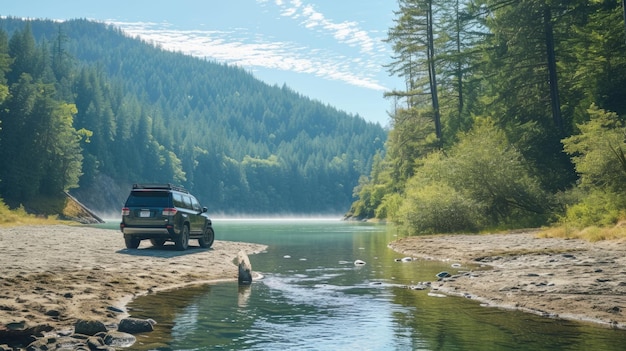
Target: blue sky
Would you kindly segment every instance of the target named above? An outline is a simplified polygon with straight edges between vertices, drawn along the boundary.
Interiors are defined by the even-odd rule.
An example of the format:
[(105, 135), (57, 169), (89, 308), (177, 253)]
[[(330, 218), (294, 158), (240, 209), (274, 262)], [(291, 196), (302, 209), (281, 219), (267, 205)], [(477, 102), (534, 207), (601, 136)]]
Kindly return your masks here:
[(55, 2), (47, 0), (0, 0), (0, 15), (61, 20), (77, 18), (86, 18), (117, 25), (131, 36), (138, 36), (163, 48), (242, 67), (269, 84), (286, 84), (301, 94), (386, 126), (389, 119), (387, 111), (391, 110), (392, 102), (382, 96), (384, 92), (402, 87), (402, 81), (396, 77), (390, 77), (383, 66), (389, 62), (392, 53), (388, 45), (382, 41), (393, 22), (397, 2), (393, 0), (190, 0), (108, 0), (104, 1), (70, 0)]

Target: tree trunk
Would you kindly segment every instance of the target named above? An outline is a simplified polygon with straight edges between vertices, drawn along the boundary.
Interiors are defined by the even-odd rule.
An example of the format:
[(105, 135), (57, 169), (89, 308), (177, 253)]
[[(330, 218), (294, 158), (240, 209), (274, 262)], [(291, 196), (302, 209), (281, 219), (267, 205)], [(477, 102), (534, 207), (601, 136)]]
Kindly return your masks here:
[(562, 134), (564, 133), (563, 124), (560, 107), (560, 102), (557, 78), (556, 56), (555, 53), (553, 31), (551, 13), (550, 9), (547, 5), (544, 9), (544, 25), (546, 45), (548, 66), (551, 105), (554, 124), (558, 131)]
[(438, 96), (437, 83), (435, 65), (434, 42), (433, 25), (433, 21), (432, 0), (428, 1), (427, 22), (427, 34), (428, 38), (427, 43), (427, 54), (429, 77), (434, 121), (435, 125), (436, 138), (441, 142), (442, 137), (440, 116)]

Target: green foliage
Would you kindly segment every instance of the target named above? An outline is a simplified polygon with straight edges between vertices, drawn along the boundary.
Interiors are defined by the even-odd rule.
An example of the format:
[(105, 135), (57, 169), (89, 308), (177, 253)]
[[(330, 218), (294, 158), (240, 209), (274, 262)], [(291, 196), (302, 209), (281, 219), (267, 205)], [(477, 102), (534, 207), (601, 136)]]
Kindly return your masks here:
[(371, 174), (369, 178), (364, 176), (360, 176), (358, 186), (354, 188), (354, 197), (359, 198), (352, 205), (349, 212), (345, 215), (348, 217), (354, 217), (359, 219), (372, 218), (376, 217), (381, 219), (388, 218), (387, 212), (390, 206), (385, 206), (385, 209), (382, 208), (384, 202), (390, 201), (390, 197), (397, 195), (393, 190), (397, 184), (390, 173), (391, 167), (385, 162), (381, 154), (377, 153), (374, 158)]
[(609, 226), (614, 225), (626, 215), (626, 201), (622, 193), (608, 192), (600, 189), (596, 189), (589, 192), (576, 203), (567, 207), (565, 215), (560, 222), (576, 228), (583, 228), (593, 226)]
[(477, 118), (471, 131), (463, 134), (459, 137), (459, 142), (452, 147), (449, 153), (447, 172), (442, 172), (441, 176), (457, 189), (463, 189), (469, 197), (485, 206), (486, 214), (490, 217), (491, 225), (504, 224), (508, 226), (521, 224), (529, 225), (536, 221), (535, 225), (541, 223), (550, 208), (550, 197), (542, 188), (535, 169), (508, 140), (504, 132), (496, 126), (493, 120), (488, 118)]
[(481, 227), (483, 211), (480, 203), (468, 198), (445, 183), (436, 182), (428, 185), (412, 184), (416, 178), (413, 178), (407, 185), (408, 190), (404, 201), (398, 212), (398, 223), (410, 234), (450, 233), (468, 231), (474, 231)]
[(388, 219), (392, 221), (397, 221), (400, 219), (398, 217), (400, 208), (402, 204), (403, 200), (401, 195), (397, 193), (386, 193), (383, 197), (379, 205), (375, 209), (375, 217), (379, 219)]
[(594, 105), (588, 110), (589, 116), (589, 121), (578, 125), (580, 134), (563, 139), (564, 150), (572, 157), (576, 170), (580, 176), (580, 186), (584, 189), (605, 189), (612, 192), (621, 192), (626, 190), (626, 159), (624, 155), (626, 148), (626, 123), (615, 113), (605, 111)]
[[(560, 217), (575, 225), (608, 224), (623, 216), (623, 204), (619, 199), (625, 190), (626, 160), (623, 117), (626, 112), (626, 46), (622, 4), (617, 1), (553, 1), (533, 0), (511, 1), (492, 0), (443, 2), (434, 0), (406, 0), (400, 2), (395, 21), (387, 36), (395, 52), (389, 71), (405, 80), (406, 90), (390, 92), (397, 109), (392, 114), (393, 127), (389, 136), (386, 157), (381, 161), (388, 178), (372, 177), (360, 187), (360, 197), (354, 202), (367, 209), (366, 213), (405, 223), (415, 232), (459, 231), (544, 225)], [(433, 143), (431, 103), (435, 92), (439, 93), (443, 143)], [(449, 226), (440, 216), (452, 209), (460, 215)], [(430, 10), (442, 19), (429, 24), (427, 14)], [(586, 111), (593, 102), (599, 107)], [(438, 87), (425, 85), (436, 80)], [(488, 120), (474, 116), (492, 116)], [(402, 206), (394, 206), (402, 198)]]
[(563, 139), (564, 151), (571, 155), (579, 176), (579, 182), (577, 192), (577, 201), (568, 204), (566, 213), (561, 221), (579, 228), (595, 225), (603, 226), (615, 224), (624, 217), (626, 210), (626, 201), (623, 194), (626, 189), (626, 160), (625, 156), (626, 142), (624, 138), (626, 131), (626, 123), (614, 113), (605, 111), (594, 105), (588, 110), (589, 121), (578, 125), (580, 134)]
[(477, 118), (472, 129), (458, 136), (459, 141), (446, 153), (435, 152), (422, 159), (416, 173), (407, 183), (405, 198), (397, 216), (400, 222), (409, 227), (410, 231), (431, 233), (446, 232), (473, 231), (496, 227), (511, 227), (537, 225), (543, 223), (549, 212), (550, 195), (542, 190), (533, 170), (520, 153), (511, 146), (502, 130), (496, 127), (494, 121), (488, 118)]

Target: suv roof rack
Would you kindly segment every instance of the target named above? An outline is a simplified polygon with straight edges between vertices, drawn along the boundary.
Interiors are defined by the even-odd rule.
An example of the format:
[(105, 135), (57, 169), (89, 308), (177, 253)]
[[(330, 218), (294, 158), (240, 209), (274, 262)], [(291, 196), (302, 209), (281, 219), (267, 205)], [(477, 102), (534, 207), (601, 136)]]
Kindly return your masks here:
[(134, 184), (133, 185), (133, 189), (162, 189), (173, 190), (186, 193), (190, 193), (185, 188), (181, 186), (177, 186), (170, 183), (156, 184), (140, 184), (136, 183)]

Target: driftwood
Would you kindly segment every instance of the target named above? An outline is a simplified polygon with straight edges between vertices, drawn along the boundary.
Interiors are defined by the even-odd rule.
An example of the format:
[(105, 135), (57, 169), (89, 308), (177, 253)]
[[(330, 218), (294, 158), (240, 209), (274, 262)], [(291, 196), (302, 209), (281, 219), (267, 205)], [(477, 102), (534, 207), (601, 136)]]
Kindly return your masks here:
[(238, 264), (239, 270), (238, 277), (238, 281), (240, 285), (250, 285), (252, 282), (252, 269), (248, 255), (243, 251), (238, 252)]

